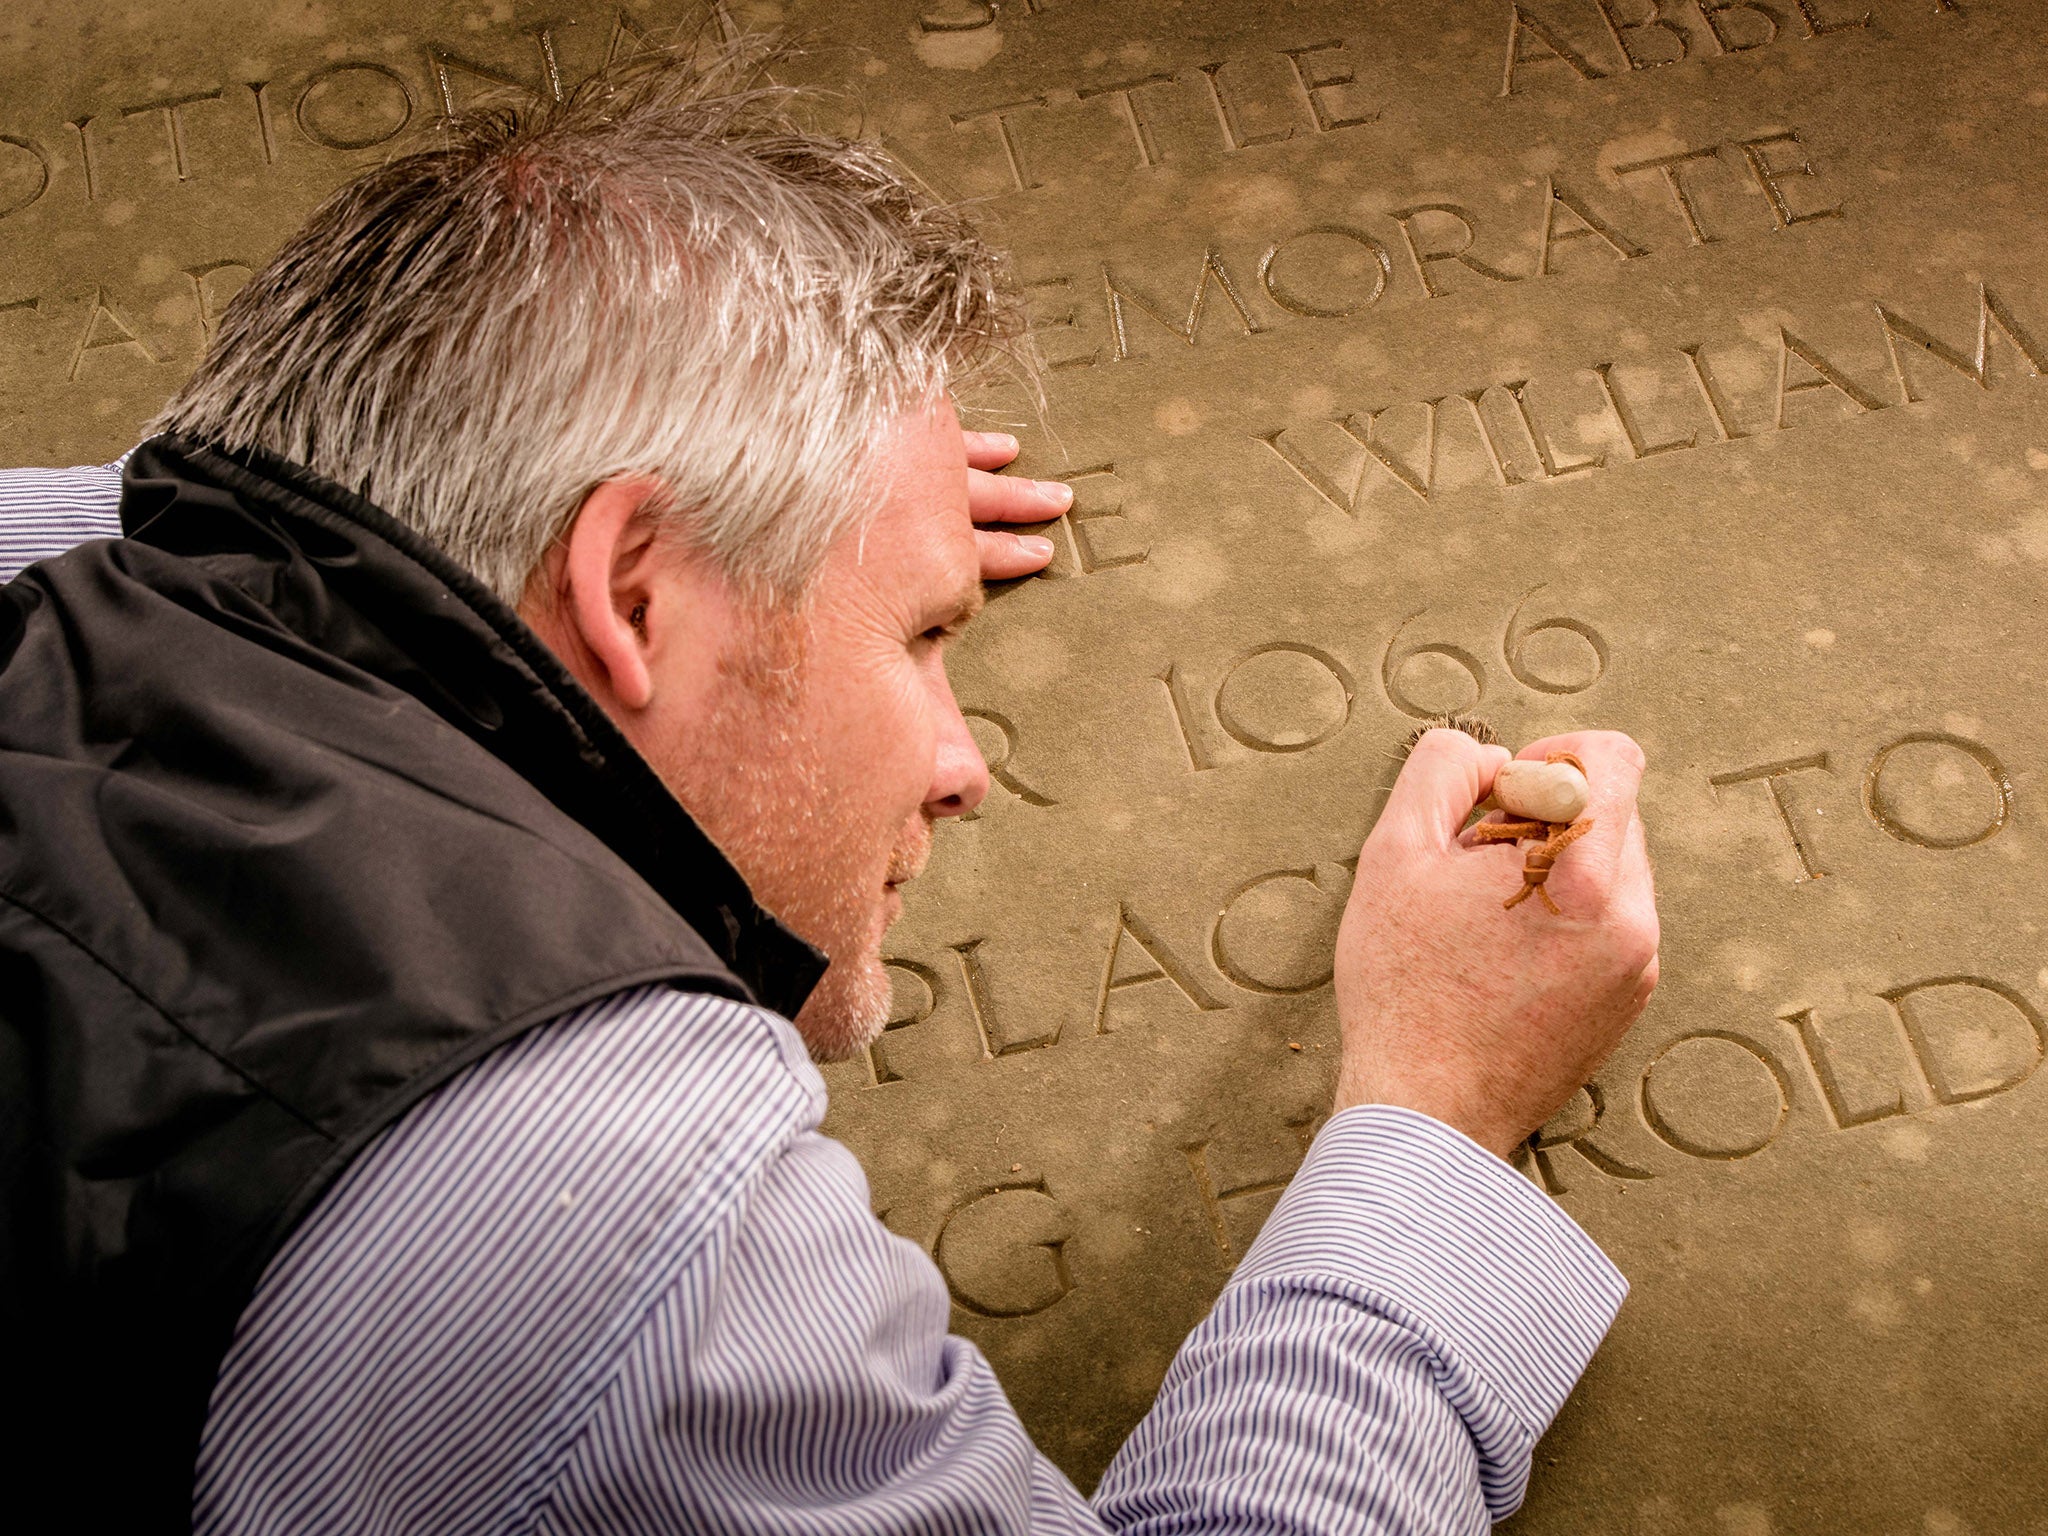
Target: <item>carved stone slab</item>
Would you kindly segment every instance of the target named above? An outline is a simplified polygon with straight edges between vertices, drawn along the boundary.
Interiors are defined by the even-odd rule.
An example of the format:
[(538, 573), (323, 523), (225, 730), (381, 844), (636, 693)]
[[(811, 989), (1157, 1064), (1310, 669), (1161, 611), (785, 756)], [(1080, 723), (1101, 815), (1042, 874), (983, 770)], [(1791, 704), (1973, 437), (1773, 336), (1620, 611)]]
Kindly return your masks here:
[[(1113, 1453), (1304, 1154), (1335, 1076), (1329, 948), (1356, 854), (1415, 719), (1475, 707), (1512, 743), (1580, 724), (1628, 728), (1651, 754), (1645, 797), (1666, 916), (1664, 989), (1614, 1062), (1547, 1131), (1524, 1168), (1602, 1242), (1635, 1283), (1618, 1328), (1544, 1447), (1520, 1532), (1632, 1536), (2048, 1530), (2048, 1100), (2044, 1100), (2044, 575), (2048, 575), (2048, 50), (2027, 0), (1472, 0), (1288, 5), (1070, 0), (813, 0), (717, 12), (709, 25), (788, 23), (826, 45), (811, 67), (847, 88), (842, 111), (950, 193), (977, 200), (1016, 255), (1052, 380), (1049, 415), (991, 397), (979, 419), (1019, 427), (1028, 472), (1072, 479), (1078, 502), (1052, 573), (1000, 594), (954, 672), (998, 780), (984, 811), (948, 832), (892, 943), (898, 1019), (865, 1060), (832, 1069), (833, 1129), (861, 1153), (886, 1223), (930, 1252), (1041, 1445), (1086, 1486)], [(0, 460), (68, 463), (116, 454), (191, 363), (226, 297), (325, 191), (488, 89), (552, 91), (669, 27), (707, 22), (702, 4), (13, 0), (0, 27)]]

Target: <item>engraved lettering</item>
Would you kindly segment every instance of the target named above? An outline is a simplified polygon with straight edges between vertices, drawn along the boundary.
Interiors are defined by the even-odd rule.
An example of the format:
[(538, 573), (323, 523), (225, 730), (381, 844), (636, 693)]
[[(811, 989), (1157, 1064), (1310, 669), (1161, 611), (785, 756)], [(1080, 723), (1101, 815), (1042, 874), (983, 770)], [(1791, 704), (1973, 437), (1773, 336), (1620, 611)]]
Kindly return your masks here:
[(964, 113), (952, 113), (951, 120), (956, 129), (986, 120), (993, 120), (1012, 184), (1010, 190), (1020, 191), (1038, 188), (1041, 183), (1027, 179), (1023, 154), (1012, 123), (1012, 114), (1043, 107), (1047, 101), (1042, 95)]
[[(1520, 277), (1485, 264), (1469, 253), (1477, 234), (1472, 216), (1459, 206), (1448, 204), (1423, 204), (1397, 210), (1391, 216), (1397, 221), (1426, 297), (1434, 298), (1441, 293), (1432, 276), (1431, 263), (1454, 261), (1483, 277), (1496, 282), (1520, 281)], [(1462, 242), (1445, 249), (1424, 250), (1412, 225), (1423, 214), (1438, 214), (1457, 221), (1462, 231)]]
[[(1644, 14), (1642, 19), (1626, 23), (1616, 15), (1615, 0), (1594, 0), (1628, 70), (1643, 70), (1681, 62), (1690, 55), (1690, 35), (1683, 27), (1658, 15), (1658, 0), (1642, 0)], [(1676, 53), (1665, 57), (1646, 58), (1639, 54), (1630, 38), (1653, 32), (1661, 32), (1676, 40)]]
[[(1436, 433), (1438, 409), (1443, 401), (1439, 398), (1421, 402), (1426, 411), (1421, 452), (1424, 467), (1419, 473), (1401, 462), (1375, 438), (1378, 420), (1391, 408), (1367, 412), (1363, 433), (1356, 426), (1357, 416), (1347, 416), (1339, 424), (1382, 468), (1425, 503), (1429, 501), (1436, 469)], [(1360, 479), (1362, 483), (1364, 464), (1360, 468)], [(1353, 491), (1354, 508), (1358, 486)]]
[(1482, 401), (1490, 386), (1485, 386), (1478, 389), (1464, 392), (1460, 395), (1467, 403), (1492, 467), (1501, 486), (1507, 488), (1526, 483), (1524, 478), (1512, 471), (1493, 433), (1492, 428), (1482, 408)]
[(1606, 1114), (1605, 1097), (1597, 1084), (1588, 1083), (1516, 1153), (1515, 1164), (1553, 1198), (1570, 1192), (1558, 1163), (1563, 1151), (1575, 1151), (1600, 1173), (1619, 1181), (1647, 1181), (1657, 1176), (1651, 1171), (1637, 1168), (1597, 1145), (1592, 1138)]
[(1787, 788), (1781, 781), (1789, 775), (1807, 771), (1832, 772), (1827, 752), (1821, 752), (1712, 775), (1708, 783), (1718, 791), (1735, 785), (1762, 782), (1797, 857), (1801, 873), (1794, 877), (1795, 883), (1822, 878), (1829, 872), (1821, 867), (1813, 850), (1811, 838), (1787, 801)]
[[(652, 38), (623, 8), (614, 13), (615, 21), (607, 46), (602, 69), (607, 71), (623, 60), (656, 49)], [(729, 40), (736, 29), (720, 4), (711, 9), (720, 22), (723, 33)]]
[[(2018, 1087), (2034, 1073), (2048, 1049), (2048, 1032), (2038, 1011), (2017, 990), (1991, 979), (1953, 974), (1917, 982), (1879, 994), (1895, 1013), (1935, 1100), (1945, 1106), (1982, 1099)], [(2026, 1030), (2016, 1053), (2008, 1038), (2013, 1031), (2013, 1014)], [(2016, 1067), (2009, 1063), (2016, 1054), (2021, 1059)], [(2007, 1005), (1999, 1010), (1992, 999)]]
[(1605, 454), (1595, 454), (1573, 461), (1560, 461), (1546, 434), (1538, 429), (1524, 396), (1529, 380), (1505, 382), (1501, 386), (1514, 402), (1518, 418), (1537, 457), (1545, 478), (1553, 479), (1597, 469), (1605, 463)]
[(1908, 377), (1898, 342), (1902, 338), (1915, 344), (1935, 359), (1976, 382), (1983, 390), (1992, 387), (1988, 367), (1992, 328), (1995, 324), (2006, 341), (2019, 355), (2029, 376), (2041, 376), (2043, 369), (2042, 355), (2026, 332), (2021, 329), (2004, 304), (1984, 284), (1979, 284), (1979, 324), (1974, 357), (1969, 357), (1942, 342), (1927, 331), (1899, 316), (1879, 301), (1874, 305), (1888, 348), (1903, 404), (1919, 400)]
[(1000, 1028), (993, 1008), (979, 951), (986, 938), (978, 937), (949, 946), (956, 955), (968, 1001), (970, 1018), (974, 1025), (985, 1061), (1024, 1051), (1049, 1047), (1057, 1044), (1063, 1030), (1063, 1023), (1055, 1025), (1049, 1034), (1008, 1040)]
[[(328, 66), (311, 76), (299, 94), (294, 110), (294, 121), (308, 140), (326, 149), (356, 151), (386, 143), (406, 130), (416, 107), (410, 86), (397, 71), (375, 62), (345, 62)], [(352, 133), (342, 131), (337, 113), (321, 111), (320, 99), (335, 91), (345, 92), (354, 107), (369, 121)], [(385, 97), (382, 116), (369, 105), (370, 94), (381, 92)]]
[[(1222, 903), (1210, 933), (1210, 956), (1219, 973), (1243, 990), (1270, 996), (1297, 995), (1317, 990), (1333, 980), (1333, 940), (1348, 883), (1344, 866), (1328, 865), (1269, 871), (1239, 885)], [(1281, 948), (1281, 967), (1253, 966), (1243, 957), (1248, 929), (1267, 940), (1267, 948)], [(1284, 884), (1307, 887), (1279, 895), (1274, 888)]]
[(109, 300), (105, 287), (95, 288), (87, 319), (71, 358), (66, 375), (67, 382), (76, 381), (81, 366), (88, 355), (105, 350), (135, 347), (149, 363), (160, 363), (165, 360), (143, 337), (138, 330)]
[(276, 149), (274, 133), (265, 97), (269, 82), (246, 82), (246, 88), (252, 93), (252, 102), (259, 134), (259, 144), (266, 165), (274, 164), (276, 159)]
[[(2013, 788), (2000, 760), (1980, 743), (1946, 732), (1916, 730), (1878, 749), (1864, 775), (1863, 795), (1866, 814), (1881, 829), (1896, 840), (1927, 849), (1954, 850), (1985, 842), (2002, 830), (2009, 818)], [(1929, 775), (1937, 791), (1953, 791), (1955, 779), (1967, 782), (1973, 768), (1989, 783), (1992, 793), (1990, 811), (1980, 824), (1972, 825), (1970, 807), (1962, 807), (1961, 825), (1932, 826), (1916, 821), (1928, 813), (1921, 807), (1909, 812), (1896, 796), (1885, 792), (1885, 774), (1898, 752), (1916, 750), (1922, 758), (1938, 751), (1946, 761)], [(1940, 795), (1951, 807), (1958, 797), (1953, 792)], [(1970, 765), (1958, 772), (1958, 758)]]
[[(1460, 647), (1441, 643), (1423, 643), (1401, 648), (1400, 640), (1408, 625), (1427, 613), (1426, 608), (1409, 615), (1395, 630), (1383, 655), (1381, 670), (1382, 689), (1391, 703), (1403, 713), (1418, 719), (1428, 719), (1469, 709), (1477, 705), (1485, 693), (1484, 671), (1477, 657)], [(1463, 700), (1415, 698), (1400, 681), (1402, 671), (1411, 662), (1423, 656), (1437, 656), (1446, 659), (1470, 678), (1471, 696)]]
[(452, 72), (460, 71), (490, 87), (504, 88), (537, 98), (541, 93), (535, 85), (492, 67), (480, 64), (430, 44), (426, 50), (430, 79), (437, 89), (445, 116), (453, 118), (460, 109), (456, 100)]
[(1426, 502), (1434, 474), (1436, 415), (1440, 400), (1426, 402), (1423, 453), (1427, 466), (1421, 475), (1399, 463), (1375, 438), (1376, 423), (1390, 407), (1367, 413), (1363, 434), (1355, 425), (1356, 417), (1342, 418), (1336, 425), (1367, 450), (1368, 457), (1360, 461), (1348, 494), (1305, 453), (1285, 442), (1286, 427), (1255, 436), (1327, 502), (1348, 515), (1356, 515), (1368, 466), (1376, 461), (1401, 483)]
[[(1760, 0), (1695, 0), (1702, 18), (1722, 54), (1753, 50), (1767, 45), (1777, 38), (1780, 27), (1780, 17), (1772, 8)], [(1742, 12), (1759, 19), (1769, 30), (1759, 38), (1752, 31), (1747, 41), (1739, 37), (1731, 37), (1722, 18), (1729, 12)]]
[[(1842, 204), (1797, 213), (1791, 208), (1781, 182), (1792, 176), (1816, 177), (1818, 173), (1806, 156), (1796, 132), (1788, 131), (1737, 142), (1756, 181), (1767, 197), (1777, 228), (1782, 229), (1801, 223), (1844, 216)], [(1791, 144), (1800, 149), (1800, 157), (1795, 164), (1774, 165), (1768, 153), (1773, 146)]]
[[(1553, 271), (1552, 262), (1555, 247), (1567, 241), (1596, 237), (1623, 261), (1647, 255), (1646, 249), (1628, 238), (1594, 213), (1584, 201), (1556, 183), (1554, 177), (1546, 181), (1545, 211), (1537, 276), (1549, 275)], [(1557, 229), (1556, 214), (1561, 206), (1579, 223), (1577, 228)]]
[(549, 23), (528, 28), (528, 34), (534, 38), (540, 54), (545, 78), (551, 99), (556, 102), (564, 101), (566, 94), (554, 36), (554, 27), (560, 23)]
[[(1066, 517), (1056, 525), (1064, 528), (1073, 551), (1077, 571), (1083, 575), (1144, 562), (1149, 557), (1149, 547), (1112, 554), (1104, 554), (1093, 541), (1099, 535), (1090, 525), (1105, 522), (1122, 522), (1126, 515), (1121, 497), (1123, 486), (1114, 462), (1062, 474), (1056, 478), (1075, 486), (1076, 495)], [(1105, 479), (1114, 483), (1118, 499), (1109, 505), (1094, 505), (1083, 494), (1088, 489), (1079, 482)]]
[(1538, 63), (1559, 62), (1569, 67), (1581, 80), (1603, 79), (1605, 74), (1569, 45), (1550, 24), (1519, 3), (1510, 3), (1509, 25), (1500, 95), (1504, 97), (1515, 93), (1517, 67)]
[[(1016, 726), (1005, 716), (992, 710), (973, 708), (962, 708), (962, 716), (970, 720), (979, 720), (995, 727), (1000, 737), (999, 747), (992, 753), (986, 746), (982, 749), (991, 778), (1016, 798), (1031, 806), (1047, 807), (1058, 803), (1022, 781), (1008, 765), (1016, 749), (1017, 741)], [(961, 819), (970, 820), (981, 814), (978, 810)]]
[[(996, 1185), (971, 1195), (947, 1213), (931, 1249), (954, 1302), (964, 1310), (984, 1318), (1016, 1318), (1043, 1313), (1075, 1289), (1064, 1252), (1075, 1230), (1071, 1214), (1041, 1180)], [(1043, 1258), (1024, 1262), (1035, 1249)]]
[(1690, 1157), (1732, 1162), (1758, 1154), (1775, 1140), (1790, 1110), (1790, 1081), (1774, 1054), (1757, 1041), (1731, 1030), (1711, 1029), (1687, 1033), (1663, 1048), (1645, 1069), (1638, 1087), (1644, 1123), (1663, 1143)]
[[(1098, 1035), (1113, 1032), (1107, 1017), (1114, 993), (1164, 980), (1180, 993), (1189, 1004), (1201, 1011), (1222, 1010), (1229, 1005), (1209, 994), (1193, 974), (1147, 924), (1124, 904), (1119, 903), (1098, 993), (1093, 1032)], [(1139, 958), (1125, 960), (1126, 939)]]
[(1856, 18), (1825, 21), (1820, 16), (1816, 0), (1794, 0), (1805, 24), (1807, 37), (1819, 37), (1847, 30), (1870, 27), (1873, 15), (1868, 11)]
[(922, 1002), (912, 1001), (906, 1009), (900, 1006), (898, 999), (903, 989), (892, 986), (891, 1013), (880, 1035), (866, 1046), (863, 1053), (869, 1074), (869, 1087), (906, 1080), (890, 1066), (885, 1053), (887, 1033), (926, 1021), (937, 1007), (940, 985), (937, 973), (919, 962), (897, 957), (884, 957), (881, 962), (884, 968), (910, 978), (912, 994), (922, 993)]
[(1150, 125), (1140, 108), (1135, 94), (1150, 87), (1174, 83), (1177, 77), (1171, 74), (1156, 73), (1135, 80), (1109, 85), (1076, 89), (1077, 99), (1088, 100), (1100, 96), (1109, 96), (1116, 102), (1125, 121), (1131, 130), (1139, 153), (1139, 169), (1145, 169), (1161, 164), (1165, 157), (1158, 148)]
[[(1297, 642), (1275, 641), (1252, 648), (1230, 665), (1217, 689), (1213, 705), (1218, 722), (1233, 739), (1252, 750), (1283, 754), (1308, 750), (1331, 738), (1348, 724), (1355, 695), (1355, 684), (1342, 664), (1322, 650)], [(1309, 723), (1284, 725), (1273, 719), (1272, 698), (1282, 673), (1292, 672), (1299, 678), (1300, 665), (1259, 668), (1260, 684), (1249, 687), (1261, 707), (1259, 720), (1247, 720), (1232, 699), (1232, 684), (1246, 666), (1267, 655), (1302, 657), (1318, 676), (1314, 690), (1322, 698)], [(1336, 689), (1333, 699), (1330, 687), (1320, 685), (1325, 680)], [(1285, 690), (1290, 693), (1307, 692), (1307, 688)]]
[[(1051, 330), (1080, 330), (1077, 305), (1070, 303), (1051, 316), (1034, 312), (1029, 315), (1029, 325), (1035, 333)], [(1100, 351), (1098, 346), (1087, 353), (1047, 358), (1048, 367), (1054, 370), (1092, 366), (1099, 361)], [(1071, 291), (1071, 278), (1063, 275), (1022, 284), (1022, 288), (1027, 296), (1036, 290), (1057, 288)]]
[(1288, 126), (1261, 133), (1247, 134), (1243, 131), (1237, 110), (1227, 97), (1219, 77), (1228, 60), (1196, 66), (1206, 82), (1210, 99), (1216, 113), (1227, 152), (1235, 152), (1250, 147), (1282, 141), (1293, 137), (1294, 127)]
[[(1609, 665), (1609, 650), (1603, 637), (1590, 625), (1573, 617), (1557, 616), (1523, 626), (1520, 618), (1530, 599), (1542, 588), (1541, 584), (1523, 596), (1512, 612), (1502, 637), (1502, 659), (1512, 678), (1527, 689), (1549, 695), (1572, 695), (1591, 689), (1604, 675)], [(1574, 635), (1590, 649), (1591, 666), (1581, 677), (1560, 679), (1541, 675), (1531, 667), (1528, 656), (1528, 642), (1535, 636), (1548, 633)]]
[(1216, 766), (1200, 740), (1176, 665), (1170, 665), (1157, 677), (1165, 686), (1171, 710), (1193, 770), (1205, 771)]
[(172, 162), (175, 179), (182, 182), (189, 179), (190, 173), (186, 152), (183, 111), (188, 107), (220, 100), (225, 92), (217, 89), (121, 108), (122, 119), (153, 113), (162, 113), (172, 153)]
[[(1262, 287), (1275, 304), (1293, 314), (1313, 318), (1344, 318), (1376, 302), (1384, 292), (1391, 275), (1391, 261), (1384, 247), (1369, 235), (1348, 226), (1322, 225), (1305, 230), (1271, 246), (1260, 259), (1259, 276)], [(1353, 243), (1371, 259), (1372, 290), (1340, 308), (1317, 305), (1282, 287), (1275, 270), (1280, 253), (1297, 242), (1320, 236), (1339, 238)]]
[(1313, 65), (1304, 65), (1303, 60), (1311, 55), (1343, 50), (1346, 45), (1341, 39), (1279, 51), (1289, 60), (1295, 79), (1303, 94), (1318, 132), (1327, 133), (1341, 129), (1373, 123), (1379, 119), (1380, 113), (1376, 110), (1349, 116), (1338, 116), (1323, 100), (1325, 93), (1355, 85), (1355, 73), (1349, 70), (1339, 74), (1312, 74)]
[(248, 264), (232, 260), (223, 260), (183, 269), (184, 274), (192, 284), (195, 307), (204, 343), (210, 342), (216, 333), (218, 322), (232, 291), (225, 296), (218, 295), (221, 284), (209, 283), (210, 279), (221, 273), (240, 272), (244, 282), (255, 273)]
[(1793, 1030), (1837, 1130), (1845, 1129), (1908, 1113), (1904, 1088), (1893, 1079), (1888, 1088), (1868, 1070), (1858, 1074), (1858, 1081), (1876, 1088), (1876, 1096), (1858, 1102), (1813, 1012), (1809, 1007), (1780, 1017), (1782, 1022)]
[(1702, 344), (1694, 344), (1679, 349), (1687, 357), (1694, 382), (1713, 419), (1719, 440), (1725, 442), (1745, 437), (1749, 434), (1732, 426), (1730, 410), (1722, 396), (1704, 357)]
[(85, 193), (88, 204), (97, 201), (97, 167), (90, 132), (94, 117), (90, 114), (70, 121), (66, 123), (78, 136)]
[(1120, 288), (1106, 263), (1101, 267), (1113, 333), (1112, 361), (1126, 361), (1131, 355), (1124, 305), (1131, 305), (1190, 346), (1195, 346), (1212, 278), (1234, 312), (1247, 336), (1264, 330), (1252, 316), (1219, 253), (1212, 248), (1206, 251), (1185, 321), (1177, 324), (1142, 300)]
[(9, 172), (4, 181), (0, 181), (0, 189), (34, 182), (25, 191), (17, 192), (0, 209), (0, 220), (35, 204), (47, 191), (52, 176), (48, 158), (36, 144), (28, 140), (0, 134), (0, 151), (7, 151), (7, 158), (18, 160), (18, 155), (27, 155), (33, 167), (25, 167), (26, 175)]
[(1237, 1251), (1231, 1242), (1231, 1228), (1225, 1219), (1230, 1201), (1254, 1199), (1263, 1194), (1276, 1194), (1285, 1188), (1293, 1174), (1274, 1180), (1252, 1180), (1247, 1184), (1236, 1184), (1227, 1190), (1219, 1189), (1208, 1164), (1208, 1150), (1215, 1145), (1210, 1141), (1203, 1141), (1191, 1147), (1182, 1147), (1182, 1155), (1188, 1159), (1188, 1169), (1194, 1178), (1194, 1189), (1202, 1201), (1202, 1212), (1208, 1221), (1208, 1235), (1217, 1239), (1217, 1251), (1226, 1264), (1237, 1264)]
[[(1883, 402), (1856, 384), (1844, 372), (1821, 356), (1810, 344), (1804, 342), (1780, 326), (1781, 342), (1778, 364), (1778, 385), (1775, 424), (1777, 430), (1786, 429), (1786, 403), (1791, 394), (1826, 389), (1836, 390), (1862, 411), (1867, 412), (1883, 408)], [(1814, 377), (1788, 383), (1788, 371), (1793, 357), (1797, 357)]]
[(1612, 166), (1613, 173), (1617, 178), (1652, 170), (1659, 172), (1688, 231), (1691, 243), (1696, 246), (1713, 243), (1719, 238), (1704, 229), (1691, 195), (1683, 179), (1685, 168), (1699, 161), (1718, 161), (1719, 145)]
[(1591, 370), (1599, 380), (1610, 411), (1623, 431), (1633, 459), (1638, 461), (1664, 453), (1691, 449), (1696, 446), (1697, 432), (1688, 433), (1684, 438), (1676, 438), (1654, 443), (1646, 440), (1634, 411), (1626, 405), (1611, 376), (1612, 363), (1599, 363)]

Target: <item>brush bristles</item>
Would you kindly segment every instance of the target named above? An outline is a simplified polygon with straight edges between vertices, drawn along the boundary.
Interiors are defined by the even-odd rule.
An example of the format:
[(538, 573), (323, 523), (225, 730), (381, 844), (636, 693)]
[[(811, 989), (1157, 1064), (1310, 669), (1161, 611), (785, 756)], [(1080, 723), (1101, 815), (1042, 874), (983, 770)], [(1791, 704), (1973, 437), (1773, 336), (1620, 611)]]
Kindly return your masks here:
[(1403, 741), (1398, 756), (1403, 762), (1425, 734), (1433, 729), (1450, 729), (1463, 732), (1482, 744), (1490, 745), (1498, 743), (1498, 735), (1488, 722), (1478, 716), (1450, 713), (1425, 720), (1416, 726)]

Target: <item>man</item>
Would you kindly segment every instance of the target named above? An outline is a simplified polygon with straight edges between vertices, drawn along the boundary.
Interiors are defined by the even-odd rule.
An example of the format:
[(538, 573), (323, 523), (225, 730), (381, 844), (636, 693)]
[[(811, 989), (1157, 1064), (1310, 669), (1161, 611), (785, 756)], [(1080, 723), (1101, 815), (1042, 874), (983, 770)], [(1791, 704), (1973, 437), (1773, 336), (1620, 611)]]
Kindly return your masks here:
[(1091, 1503), (1034, 1451), (979, 1352), (945, 1333), (946, 1291), (926, 1257), (877, 1223), (851, 1155), (815, 1133), (825, 1095), (811, 1060), (858, 1050), (887, 1012), (878, 944), (941, 819), (975, 807), (987, 775), (945, 681), (944, 648), (980, 605), (980, 579), (1037, 569), (1049, 552), (973, 523), (1047, 518), (1064, 503), (1046, 488), (993, 476), (1015, 443), (960, 431), (947, 395), (1005, 353), (1016, 326), (990, 251), (871, 149), (803, 134), (720, 64), (644, 63), (527, 119), (494, 116), (337, 193), (232, 304), (213, 347), (120, 474), (17, 478), (2, 553), (47, 557), (0, 590), (0, 1070), (7, 1097), (6, 1296), (21, 1474), (84, 1528), (280, 1531), (1474, 1531), (1518, 1504), (1533, 1447), (1607, 1327), (1625, 1287), (1588, 1239), (1502, 1161), (1608, 1054), (1655, 985), (1657, 932), (1630, 741), (1599, 732), (1560, 739), (1588, 765), (1596, 823), (1549, 882), (1563, 918), (1500, 908), (1520, 855), (1460, 839), (1507, 753), (1447, 730), (1422, 737), (1362, 855), (1335, 968), (1344, 1046), (1335, 1115)]

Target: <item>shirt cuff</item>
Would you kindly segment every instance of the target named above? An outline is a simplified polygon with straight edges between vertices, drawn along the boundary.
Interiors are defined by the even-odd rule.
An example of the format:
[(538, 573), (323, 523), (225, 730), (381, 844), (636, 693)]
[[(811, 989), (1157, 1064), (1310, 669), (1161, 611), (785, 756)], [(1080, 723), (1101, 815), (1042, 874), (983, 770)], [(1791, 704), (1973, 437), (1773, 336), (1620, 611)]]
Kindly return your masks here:
[(1328, 1122), (1229, 1285), (1333, 1291), (1417, 1333), (1437, 1360), (1446, 1394), (1479, 1443), (1487, 1501), (1497, 1520), (1520, 1503), (1531, 1452), (1594, 1354), (1628, 1291), (1626, 1279), (1560, 1207), (1497, 1157), (1447, 1125), (1417, 1111), (1369, 1104), (1345, 1110)]

